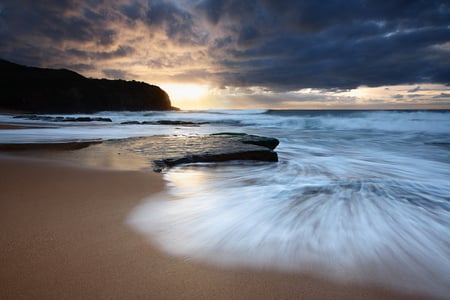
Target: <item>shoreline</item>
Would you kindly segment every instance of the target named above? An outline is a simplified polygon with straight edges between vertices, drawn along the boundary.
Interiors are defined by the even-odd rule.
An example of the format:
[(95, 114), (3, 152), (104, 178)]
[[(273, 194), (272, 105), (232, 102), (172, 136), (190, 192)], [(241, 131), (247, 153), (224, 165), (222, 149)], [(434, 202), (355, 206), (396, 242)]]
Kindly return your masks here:
[(74, 164), (80, 157), (89, 153), (89, 148), (75, 151), (63, 150), (65, 156), (74, 156), (73, 160), (55, 159), (34, 159), (32, 151), (17, 156), (0, 155), (0, 187), (2, 191), (0, 224), (2, 231), (0, 242), (0, 255), (3, 259), (0, 275), (0, 299), (26, 298), (31, 299), (178, 299), (408, 299), (413, 299), (413, 295), (401, 295), (381, 288), (329, 282), (300, 274), (292, 274), (266, 270), (244, 269), (222, 269), (192, 261), (188, 258), (169, 257), (158, 250), (144, 237), (136, 233), (124, 223), (128, 215), (144, 198), (164, 191), (165, 185), (162, 175), (150, 171), (120, 170), (120, 164), (111, 169), (81, 167)]

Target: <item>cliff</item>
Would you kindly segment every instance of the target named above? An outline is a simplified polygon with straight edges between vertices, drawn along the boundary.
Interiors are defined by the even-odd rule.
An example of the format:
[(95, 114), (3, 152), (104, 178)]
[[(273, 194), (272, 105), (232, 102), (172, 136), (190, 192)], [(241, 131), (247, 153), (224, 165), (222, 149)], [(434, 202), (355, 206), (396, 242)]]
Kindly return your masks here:
[(18, 110), (35, 113), (90, 113), (100, 111), (117, 111), (126, 110), (130, 111), (149, 110), (169, 110), (174, 109), (171, 105), (168, 94), (159, 87), (142, 82), (118, 80), (94, 79), (87, 78), (75, 72), (64, 69), (47, 69), (22, 66), (0, 59), (0, 109)]

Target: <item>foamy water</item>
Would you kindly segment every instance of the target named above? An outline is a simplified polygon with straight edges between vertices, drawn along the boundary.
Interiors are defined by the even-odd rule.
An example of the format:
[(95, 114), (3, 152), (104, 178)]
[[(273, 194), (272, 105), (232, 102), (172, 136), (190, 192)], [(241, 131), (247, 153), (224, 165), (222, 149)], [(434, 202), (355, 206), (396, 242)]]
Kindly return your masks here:
[[(0, 142), (51, 141), (82, 139), (101, 139), (160, 134), (203, 134), (224, 131), (243, 132), (275, 137), (281, 142), (277, 149), (280, 161), (276, 163), (244, 163), (204, 164), (177, 167), (164, 174), (169, 186), (167, 192), (151, 199), (146, 200), (132, 212), (127, 222), (135, 229), (146, 236), (168, 253), (226, 267), (252, 267), (311, 273), (334, 280), (381, 285), (402, 291), (412, 292), (445, 299), (450, 295), (450, 112), (415, 111), (411, 112), (319, 111), (195, 111), (191, 112), (129, 113), (99, 113), (98, 116), (112, 118), (110, 123), (95, 122), (90, 124), (62, 124), (53, 128), (0, 131)], [(210, 123), (196, 127), (120, 124), (126, 121), (150, 121), (166, 119)]]
[(450, 293), (450, 114), (418, 112), (414, 113), (375, 112), (345, 115), (331, 114), (276, 116), (259, 114), (253, 119), (245, 118), (247, 131), (278, 137), (282, 141), (278, 149), (280, 163), (257, 163), (185, 166), (173, 169), (165, 175), (170, 187), (167, 193), (152, 199), (136, 209), (130, 217), (132, 226), (158, 243), (161, 248), (171, 254), (228, 267), (240, 267), (271, 268), (293, 272), (308, 272), (334, 280), (386, 286), (397, 290), (422, 294), (445, 299)]

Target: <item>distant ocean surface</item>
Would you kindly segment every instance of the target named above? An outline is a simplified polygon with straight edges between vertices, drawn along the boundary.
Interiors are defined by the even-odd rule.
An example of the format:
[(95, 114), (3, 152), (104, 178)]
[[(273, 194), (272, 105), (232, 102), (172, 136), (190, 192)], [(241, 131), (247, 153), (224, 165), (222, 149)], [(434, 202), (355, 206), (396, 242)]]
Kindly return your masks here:
[[(225, 110), (219, 111), (145, 112), (102, 112), (93, 116), (110, 118), (113, 122), (63, 123), (18, 119), (0, 114), (0, 121), (49, 124), (56, 127), (0, 131), (0, 143), (42, 142), (95, 139), (108, 139), (165, 134), (174, 135), (190, 135), (223, 132), (242, 132), (279, 138), (280, 144), (276, 150), (279, 155), (279, 163), (236, 162), (182, 166), (170, 170), (164, 174), (169, 186), (168, 191), (136, 208), (128, 220), (132, 226), (149, 237), (168, 253), (224, 266), (242, 266), (283, 270), (294, 272), (309, 272), (335, 280), (375, 284), (441, 298), (450, 296), (450, 111), (332, 111)], [(198, 126), (163, 125), (125, 125), (120, 123), (131, 121), (153, 121), (174, 120), (209, 123)]]

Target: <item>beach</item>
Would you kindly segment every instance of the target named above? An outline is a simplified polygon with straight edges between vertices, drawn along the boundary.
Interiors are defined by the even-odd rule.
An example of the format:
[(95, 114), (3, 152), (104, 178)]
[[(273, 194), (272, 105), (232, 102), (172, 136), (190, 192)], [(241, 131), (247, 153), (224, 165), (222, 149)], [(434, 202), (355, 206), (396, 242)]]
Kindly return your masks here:
[[(375, 287), (333, 283), (300, 274), (259, 269), (239, 268), (222, 269), (211, 265), (196, 262), (186, 257), (171, 257), (157, 250), (149, 240), (131, 230), (126, 224), (127, 215), (144, 197), (165, 191), (165, 184), (162, 175), (148, 171), (137, 171), (123, 170), (115, 164), (115, 169), (97, 168), (74, 164), (74, 159), (66, 161), (61, 159), (37, 158), (32, 151), (17, 156), (8, 154), (0, 156), (0, 187), (1, 191), (0, 212), (0, 225), (2, 229), (0, 244), (2, 266), (0, 270), (0, 299), (7, 299), (411, 299), (413, 295), (401, 295)], [(77, 151), (63, 150), (67, 156), (80, 155)]]
[(450, 1), (287, 1), (283, 0), (225, 1), (202, 0), (38, 1), (0, 1), (0, 300), (33, 299), (112, 299), (273, 300), (284, 299), (413, 299), (450, 300)]

